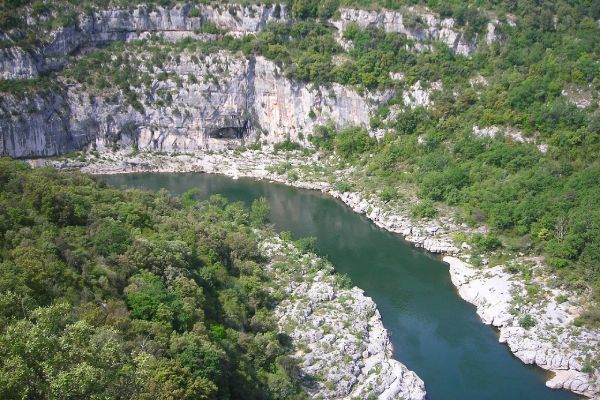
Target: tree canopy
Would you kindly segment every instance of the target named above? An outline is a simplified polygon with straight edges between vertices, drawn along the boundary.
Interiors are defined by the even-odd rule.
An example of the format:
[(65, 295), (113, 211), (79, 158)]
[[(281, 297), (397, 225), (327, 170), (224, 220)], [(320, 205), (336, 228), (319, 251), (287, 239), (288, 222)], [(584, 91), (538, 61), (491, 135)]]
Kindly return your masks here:
[(155, 194), (134, 190), (107, 189), (103, 183), (77, 173), (63, 173), (47, 169), (31, 170), (20, 162), (0, 158), (0, 397), (4, 399), (46, 398), (51, 399), (264, 399), (303, 398), (289, 356), (289, 342), (278, 333), (272, 314), (275, 302), (268, 288), (270, 278), (262, 268), (265, 262), (258, 251), (255, 228), (264, 229), (270, 208), (264, 199), (257, 200), (250, 210), (217, 196), (205, 202), (172, 197), (164, 191)]

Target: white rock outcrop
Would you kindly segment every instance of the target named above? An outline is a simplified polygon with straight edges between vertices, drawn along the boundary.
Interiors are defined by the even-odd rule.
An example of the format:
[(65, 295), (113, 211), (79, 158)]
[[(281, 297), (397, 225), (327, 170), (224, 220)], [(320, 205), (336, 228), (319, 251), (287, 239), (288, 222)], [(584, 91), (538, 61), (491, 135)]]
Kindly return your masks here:
[(584, 109), (592, 105), (594, 101), (599, 102), (600, 100), (600, 92), (598, 91), (594, 92), (590, 84), (589, 87), (573, 85), (569, 85), (569, 86), (563, 89), (561, 93), (566, 99), (577, 107), (577, 108)]
[[(507, 138), (515, 142), (532, 144), (536, 142), (536, 138), (524, 136), (521, 131), (513, 127), (501, 127), (497, 126), (481, 127), (481, 128), (475, 125), (473, 127), (473, 135), (480, 137), (488, 137), (492, 138), (501, 137)], [(548, 149), (548, 144), (544, 143), (540, 143), (536, 146), (541, 153), (546, 153)]]
[(262, 242), (262, 251), (269, 257), (280, 257), (286, 253), (287, 267), (273, 262), (268, 269), (274, 274), (276, 288), (285, 291), (285, 299), (277, 305), (275, 311), (281, 329), (291, 337), (297, 350), (295, 356), (300, 362), (301, 376), (316, 378), (314, 384), (306, 388), (310, 398), (318, 399), (364, 399), (374, 397), (383, 400), (391, 399), (424, 400), (426, 395), (423, 382), (418, 376), (392, 357), (392, 347), (387, 331), (383, 326), (379, 312), (374, 302), (359, 288), (342, 288), (336, 282), (332, 266), (312, 254), (301, 255), (293, 246), (272, 239)]
[(422, 81), (418, 81), (402, 93), (402, 98), (405, 106), (412, 108), (419, 107), (417, 106), (428, 107), (433, 104), (431, 97), (434, 91), (440, 91), (442, 88), (442, 84), (440, 81), (432, 82), (429, 88), (424, 88), (421, 82)]
[[(552, 388), (563, 388), (590, 397), (597, 396), (600, 390), (600, 372), (584, 372), (584, 364), (587, 360), (586, 349), (600, 349), (600, 333), (577, 328), (572, 325), (575, 313), (568, 301), (559, 304), (556, 300), (559, 290), (547, 294), (545, 301), (520, 307), (524, 309), (513, 310), (515, 295), (525, 295), (525, 285), (513, 275), (504, 271), (502, 266), (477, 270), (455, 257), (447, 256), (443, 259), (449, 264), (451, 278), (461, 297), (477, 307), (477, 312), (484, 323), (497, 327), (500, 331), (499, 342), (507, 344), (513, 353), (526, 364), (535, 364), (555, 374), (545, 385)], [(535, 325), (527, 329), (521, 326), (519, 320), (514, 314), (529, 315), (535, 321)]]
[[(339, 18), (329, 20), (339, 31), (341, 41), (341, 35), (350, 24), (355, 23), (363, 28), (370, 27), (378, 27), (387, 32), (399, 33), (405, 35), (410, 39), (417, 41), (431, 40), (440, 41), (447, 45), (454, 53), (467, 56), (473, 53), (477, 48), (477, 39), (469, 41), (464, 38), (461, 30), (452, 18), (443, 18), (426, 8), (420, 7), (409, 7), (402, 10), (368, 10), (348, 8), (341, 9)], [(499, 39), (494, 30), (498, 22), (494, 20), (488, 24), (485, 36), (488, 43), (492, 43)]]
[(15, 79), (29, 79), (35, 77), (38, 73), (35, 61), (31, 55), (23, 50), (15, 47), (16, 48), (8, 48), (0, 49), (0, 79), (4, 80)]
[[(203, 29), (209, 22), (226, 34), (236, 37), (259, 32), (270, 21), (283, 22), (288, 20), (288, 10), (286, 4), (276, 5), (196, 5), (184, 4), (169, 8), (160, 6), (150, 7), (142, 5), (130, 8), (117, 8), (93, 11), (88, 14), (80, 14), (76, 26), (61, 27), (49, 32), (42, 44), (30, 51), (23, 50), (16, 46), (0, 50), (0, 79), (26, 79), (34, 77), (40, 73), (60, 68), (66, 64), (68, 56), (79, 50), (93, 47), (115, 41), (128, 41), (136, 39), (146, 38), (153, 34), (159, 35), (168, 40), (176, 40), (188, 37), (210, 39), (210, 35), (203, 34)], [(36, 19), (31, 17), (27, 19), (29, 25), (36, 26), (41, 23)], [(6, 39), (10, 43), (10, 35)]]

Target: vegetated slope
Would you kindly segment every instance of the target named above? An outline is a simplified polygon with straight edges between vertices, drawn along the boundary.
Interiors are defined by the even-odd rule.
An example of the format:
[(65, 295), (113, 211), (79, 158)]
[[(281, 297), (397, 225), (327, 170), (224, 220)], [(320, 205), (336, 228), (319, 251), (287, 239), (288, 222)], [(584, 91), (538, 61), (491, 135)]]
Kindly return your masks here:
[[(436, 2), (430, 7), (465, 27), (464, 35), (483, 35), (485, 23), (494, 19), (507, 22), (496, 31), (497, 41), (479, 43), (479, 48), (469, 57), (453, 54), (446, 46), (431, 42), (431, 48), (415, 47), (418, 43), (401, 34), (384, 31), (385, 26), (361, 27), (351, 22), (342, 34), (345, 51), (333, 46), (332, 33), (319, 21), (297, 23), (291, 27), (270, 26), (258, 35), (258, 51), (288, 68), (288, 73), (297, 79), (320, 83), (337, 82), (369, 90), (394, 88), (396, 95), (374, 113), (368, 130), (350, 129), (337, 132), (329, 127), (317, 129), (311, 139), (319, 149), (335, 152), (345, 160), (346, 166), (356, 167), (371, 188), (383, 189), (383, 196), (388, 200), (400, 195), (395, 188), (407, 183), (415, 186), (423, 203), (415, 209), (415, 217), (427, 218), (436, 214), (435, 202), (459, 207), (458, 221), (473, 225), (487, 224), (492, 230), (492, 235), (470, 239), (478, 252), (495, 252), (492, 263), (501, 263), (520, 253), (541, 253), (552, 274), (558, 274), (557, 284), (565, 284), (584, 294), (592, 293), (595, 301), (577, 322), (597, 325), (600, 321), (597, 302), (600, 298), (600, 184), (600, 113), (598, 109), (600, 94), (600, 5), (596, 2), (498, 3), (483, 5)], [(409, 4), (391, 1), (374, 4), (401, 9)], [(404, 18), (414, 12), (404, 8)], [(362, 2), (350, 2), (354, 5), (370, 6)], [(416, 15), (416, 24), (426, 24)], [(318, 17), (313, 8), (309, 15)]]
[(190, 193), (176, 199), (164, 191), (155, 194), (134, 190), (106, 189), (103, 184), (83, 175), (47, 170), (31, 170), (19, 162), (0, 159), (0, 396), (4, 399), (41, 398), (205, 399), (214, 398), (302, 398), (302, 393), (292, 377), (296, 367), (290, 353), (289, 341), (279, 333), (272, 310), (275, 302), (258, 248), (254, 228), (262, 227), (268, 212), (268, 203), (258, 199), (249, 210), (239, 203), (228, 204), (224, 198), (215, 195), (209, 202), (197, 203)]
[[(261, 55), (279, 64), (286, 75), (296, 80), (326, 85), (335, 82), (371, 91), (390, 89), (394, 95), (372, 115), (369, 130), (352, 129), (339, 132), (327, 127), (316, 130), (311, 140), (322, 151), (335, 151), (380, 188), (401, 187), (404, 183), (415, 184), (424, 203), (414, 211), (417, 217), (430, 217), (436, 213), (436, 202), (460, 207), (459, 220), (472, 225), (487, 224), (494, 230), (492, 236), (471, 240), (482, 251), (495, 251), (498, 263), (520, 252), (544, 254), (551, 272), (559, 275), (558, 284), (566, 284), (585, 294), (591, 289), (596, 301), (600, 295), (599, 251), (600, 213), (598, 203), (600, 115), (597, 102), (600, 85), (599, 29), (600, 7), (596, 1), (565, 2), (431, 2), (427, 4), (439, 18), (452, 19), (452, 26), (479, 46), (468, 57), (453, 53), (448, 47), (421, 34), (428, 25), (424, 4), (395, 1), (370, 2), (297, 0), (289, 2), (293, 22), (269, 24), (257, 34), (215, 41), (208, 47), (241, 52), (247, 56)], [(134, 107), (169, 101), (169, 96), (136, 95), (137, 86), (145, 86), (144, 79), (119, 56), (123, 46), (115, 46), (115, 57), (109, 59), (110, 48), (78, 59), (57, 77), (69, 84), (76, 83), (91, 88), (91, 75), (104, 94), (118, 87)], [(342, 7), (395, 8), (414, 35), (389, 32), (389, 26), (377, 24), (366, 28), (350, 22), (343, 32), (336, 32), (331, 22), (340, 17)], [(13, 93), (39, 85), (46, 77), (37, 80), (4, 82), (2, 90)], [(33, 6), (26, 2), (5, 3), (22, 19)], [(598, 309), (594, 305), (578, 322), (599, 323)], [(173, 45), (193, 51), (208, 49), (191, 39)], [(487, 40), (487, 23), (499, 20), (493, 40)], [(115, 6), (119, 3), (88, 3), (92, 7)], [(52, 2), (49, 7), (73, 7), (64, 2)], [(397, 197), (397, 191), (388, 189), (385, 198)], [(104, 73), (106, 65), (114, 67), (119, 73)], [(49, 10), (38, 10), (40, 14), (56, 15)], [(3, 28), (20, 30), (18, 23)], [(157, 49), (156, 61), (166, 54)]]

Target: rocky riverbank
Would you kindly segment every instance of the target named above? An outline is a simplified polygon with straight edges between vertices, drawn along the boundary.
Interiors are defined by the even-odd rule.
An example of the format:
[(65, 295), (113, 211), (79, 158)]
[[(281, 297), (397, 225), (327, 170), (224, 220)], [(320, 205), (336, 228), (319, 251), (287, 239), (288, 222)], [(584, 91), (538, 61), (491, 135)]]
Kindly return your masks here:
[[(477, 312), (484, 323), (498, 328), (500, 333), (499, 341), (508, 345), (513, 354), (527, 364), (534, 364), (554, 373), (553, 377), (545, 383), (550, 388), (563, 388), (585, 396), (597, 398), (599, 389), (598, 385), (599, 377), (597, 372), (586, 371), (586, 363), (598, 355), (600, 347), (600, 336), (598, 331), (582, 329), (572, 325), (579, 310), (568, 299), (571, 294), (563, 290), (552, 288), (542, 282), (533, 287), (541, 287), (545, 294), (525, 304), (515, 304), (515, 299), (527, 297), (530, 286), (500, 266), (478, 270), (456, 257), (445, 256), (443, 260), (450, 265), (451, 278), (461, 297), (477, 307)], [(520, 319), (516, 318), (516, 314), (523, 315)]]
[[(275, 286), (272, 290), (285, 292), (284, 300), (276, 306), (275, 312), (280, 329), (291, 337), (297, 350), (295, 356), (300, 362), (301, 377), (306, 384), (307, 392), (311, 398), (328, 399), (369, 398), (374, 395), (381, 399), (423, 400), (426, 395), (423, 382), (418, 376), (392, 357), (392, 348), (387, 330), (383, 326), (379, 312), (371, 298), (365, 296), (362, 290), (356, 287), (344, 288), (338, 283), (332, 265), (313, 254), (302, 254), (290, 243), (274, 238), (261, 242), (262, 253), (272, 260), (268, 267), (273, 276)], [(277, 262), (284, 257), (285, 263)]]
[[(592, 368), (590, 363), (598, 358), (600, 351), (600, 331), (575, 326), (573, 322), (581, 310), (580, 297), (551, 287), (550, 282), (539, 274), (527, 279), (519, 275), (517, 266), (521, 263), (533, 263), (538, 270), (544, 267), (539, 259), (523, 257), (505, 265), (475, 268), (467, 263), (470, 257), (468, 244), (454, 244), (453, 235), (459, 232), (473, 233), (473, 229), (455, 223), (452, 217), (444, 216), (432, 221), (414, 221), (409, 217), (405, 207), (389, 206), (375, 196), (353, 192), (339, 192), (329, 176), (322, 172), (301, 167), (308, 165), (328, 165), (332, 160), (318, 158), (318, 154), (308, 156), (297, 153), (277, 153), (247, 150), (174, 155), (150, 153), (128, 154), (124, 152), (108, 153), (96, 158), (83, 158), (79, 160), (31, 160), (32, 165), (51, 165), (58, 168), (76, 168), (92, 174), (106, 174), (148, 172), (200, 172), (224, 174), (235, 178), (243, 176), (280, 182), (297, 187), (322, 191), (342, 201), (355, 211), (365, 215), (377, 225), (392, 232), (402, 234), (406, 240), (429, 251), (446, 255), (444, 259), (450, 266), (450, 275), (462, 298), (475, 305), (483, 322), (499, 328), (501, 342), (506, 343), (514, 354), (527, 364), (535, 364), (555, 374), (546, 384), (550, 387), (567, 389), (597, 399), (600, 392), (600, 374)], [(336, 171), (336, 177), (343, 180), (346, 176), (343, 171)], [(282, 173), (281, 165), (287, 166)]]

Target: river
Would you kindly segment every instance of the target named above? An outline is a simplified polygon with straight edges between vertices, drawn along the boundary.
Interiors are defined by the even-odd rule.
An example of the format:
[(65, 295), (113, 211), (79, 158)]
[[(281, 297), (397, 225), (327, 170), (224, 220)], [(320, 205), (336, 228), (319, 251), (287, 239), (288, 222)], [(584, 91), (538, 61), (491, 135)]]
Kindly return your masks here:
[(382, 230), (335, 199), (317, 192), (297, 189), (283, 185), (246, 179), (234, 180), (223, 175), (187, 174), (138, 174), (106, 176), (102, 178), (112, 186), (127, 186), (155, 190), (165, 188), (174, 194), (179, 194), (191, 188), (199, 189), (198, 198), (205, 198), (214, 193), (221, 193), (231, 201), (249, 202), (264, 195), (272, 206), (271, 220), (278, 231), (291, 231), (294, 237), (316, 236), (319, 254), (328, 258), (335, 266), (337, 271), (348, 274), (355, 285), (363, 289), (377, 303), (385, 327), (389, 330), (394, 348), (394, 356), (425, 381), (429, 400), (571, 400), (580, 398), (568, 392), (545, 388), (543, 371), (523, 364), (511, 354), (507, 347), (498, 343), (497, 333), (490, 327), (482, 324), (475, 312), (475, 308), (460, 298), (450, 280), (448, 266), (437, 258), (413, 247), (398, 236)]

